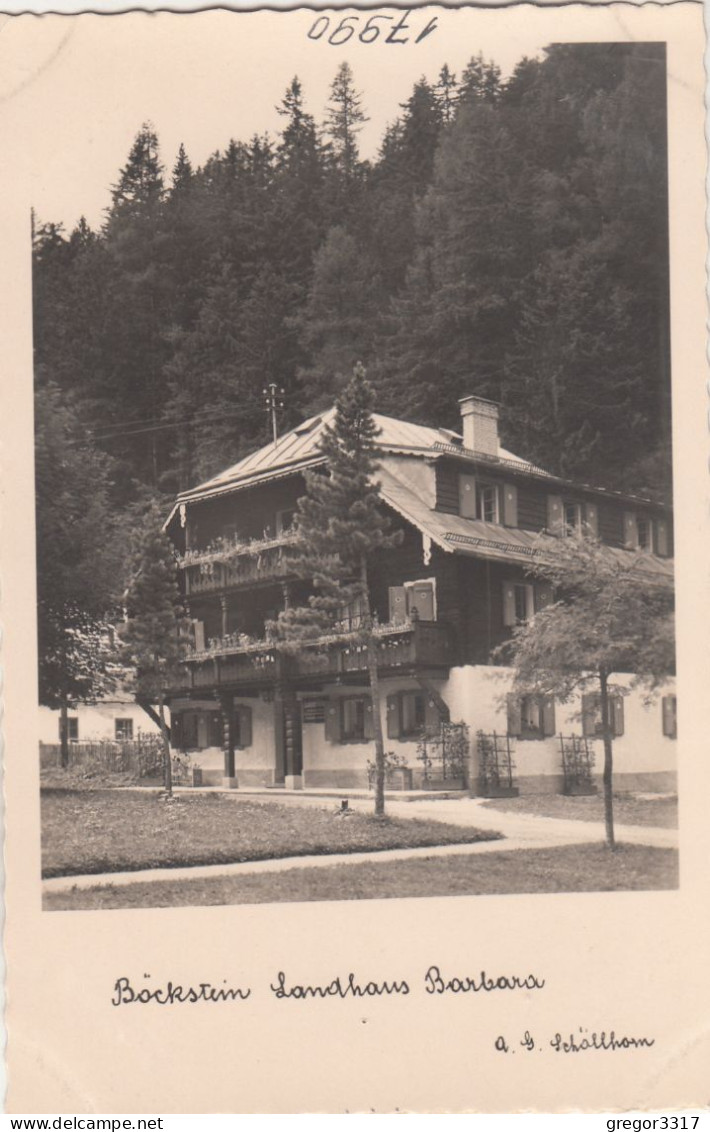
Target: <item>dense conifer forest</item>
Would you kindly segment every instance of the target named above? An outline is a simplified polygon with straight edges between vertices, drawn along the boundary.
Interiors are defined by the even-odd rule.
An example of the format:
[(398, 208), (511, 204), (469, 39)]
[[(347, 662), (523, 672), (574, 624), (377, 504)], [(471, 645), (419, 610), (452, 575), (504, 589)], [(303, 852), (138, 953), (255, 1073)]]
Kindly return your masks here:
[(45, 217), (34, 217), (34, 288), (36, 384), (39, 401), (73, 415), (63, 443), (75, 454), (82, 444), (99, 450), (110, 509), (118, 517), (148, 495), (170, 499), (270, 439), (262, 390), (271, 381), (283, 390), (282, 430), (332, 402), (359, 359), (376, 389), (378, 412), (457, 428), (457, 398), (472, 392), (501, 402), (503, 441), (513, 451), (574, 479), (663, 496), (670, 491), (666, 104), (663, 44), (552, 45), (539, 60), (523, 59), (505, 82), (496, 64), (474, 53), (463, 73), (441, 72), (416, 81), (371, 161), (361, 158), (358, 142), (369, 104), (347, 62), (334, 73), (328, 104), (315, 115), (298, 77), (285, 86), (277, 135), (233, 139), (197, 168), (182, 146), (177, 156), (162, 154), (153, 126), (144, 123), (114, 183), (104, 225), (95, 232), (83, 220), (70, 232)]

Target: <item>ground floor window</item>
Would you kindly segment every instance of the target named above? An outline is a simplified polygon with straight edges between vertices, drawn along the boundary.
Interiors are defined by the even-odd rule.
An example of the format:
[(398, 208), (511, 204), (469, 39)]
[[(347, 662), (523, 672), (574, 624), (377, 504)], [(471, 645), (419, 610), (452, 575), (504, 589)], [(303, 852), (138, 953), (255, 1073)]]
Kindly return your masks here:
[(530, 694), (521, 696), (512, 694), (507, 699), (508, 731), (509, 736), (525, 739), (542, 739), (555, 734), (555, 710), (554, 699), (549, 696)]
[(662, 696), (662, 723), (663, 735), (672, 738), (677, 738), (677, 697), (673, 694)]
[[(79, 725), (78, 717), (69, 716), (67, 719), (67, 737), (69, 741), (79, 741)], [(61, 742), (61, 717), (58, 722), (59, 737)]]
[[(603, 738), (604, 733), (600, 693), (590, 693), (582, 696), (582, 712), (583, 734), (589, 737)], [(608, 696), (611, 728), (613, 737), (618, 737), (624, 735), (624, 700), (622, 695), (610, 692)]]
[(133, 720), (129, 718), (115, 718), (115, 739), (120, 742), (125, 741), (131, 741), (133, 738)]
[(325, 738), (332, 743), (363, 742), (374, 738), (372, 707), (370, 697), (346, 697), (331, 700), (327, 706), (325, 714)]
[(433, 735), (438, 732), (440, 723), (440, 714), (434, 699), (426, 692), (420, 689), (413, 689), (395, 693), (387, 696), (387, 737), (398, 739), (418, 739), (424, 734)]
[(365, 703), (363, 699), (343, 700), (341, 704), (341, 738), (346, 741), (365, 740)]

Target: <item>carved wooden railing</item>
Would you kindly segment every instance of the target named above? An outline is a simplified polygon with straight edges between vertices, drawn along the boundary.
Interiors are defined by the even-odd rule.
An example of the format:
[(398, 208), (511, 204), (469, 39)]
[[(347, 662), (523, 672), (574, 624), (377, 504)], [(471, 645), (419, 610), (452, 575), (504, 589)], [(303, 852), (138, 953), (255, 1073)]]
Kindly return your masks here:
[[(268, 685), (279, 679), (317, 678), (325, 681), (367, 670), (367, 646), (356, 634), (318, 638), (297, 652), (280, 650), (273, 642), (261, 641), (246, 643), (236, 637), (213, 641), (208, 649), (188, 655), (185, 670), (187, 687), (205, 688), (229, 685)], [(378, 626), (376, 631), (378, 668), (386, 673), (416, 668), (446, 669), (454, 663), (452, 634), (449, 626), (441, 623), (420, 621)]]

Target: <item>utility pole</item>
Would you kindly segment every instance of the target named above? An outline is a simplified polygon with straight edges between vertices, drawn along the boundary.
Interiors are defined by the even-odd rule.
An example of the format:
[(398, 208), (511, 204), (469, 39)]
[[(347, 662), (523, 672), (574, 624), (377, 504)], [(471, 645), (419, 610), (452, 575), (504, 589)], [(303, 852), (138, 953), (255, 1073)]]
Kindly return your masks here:
[(283, 409), (284, 403), (282, 399), (284, 395), (284, 389), (277, 387), (276, 382), (271, 382), (267, 387), (263, 389), (266, 405), (266, 412), (270, 415), (271, 421), (274, 445), (278, 445), (277, 410)]

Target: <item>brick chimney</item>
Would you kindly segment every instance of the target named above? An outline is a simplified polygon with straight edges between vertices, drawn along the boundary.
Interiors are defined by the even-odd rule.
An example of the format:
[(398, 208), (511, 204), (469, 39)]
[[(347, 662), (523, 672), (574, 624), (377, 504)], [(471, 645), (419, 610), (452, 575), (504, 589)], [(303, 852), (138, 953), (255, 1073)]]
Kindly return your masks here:
[(494, 402), (472, 395), (459, 400), (462, 420), (463, 440), (463, 447), (488, 455), (498, 456), (498, 427), (499, 405)]

